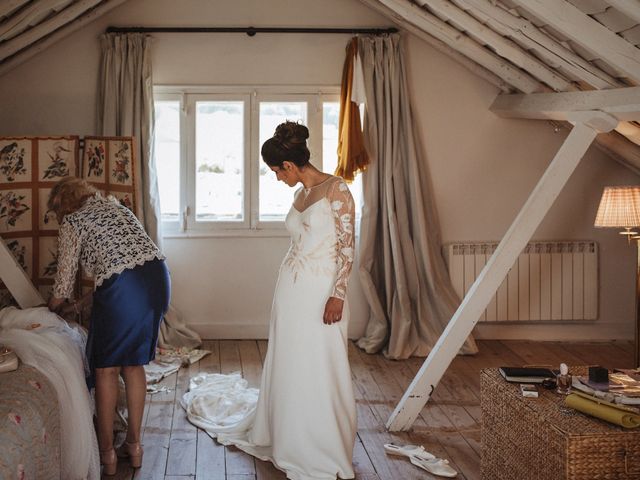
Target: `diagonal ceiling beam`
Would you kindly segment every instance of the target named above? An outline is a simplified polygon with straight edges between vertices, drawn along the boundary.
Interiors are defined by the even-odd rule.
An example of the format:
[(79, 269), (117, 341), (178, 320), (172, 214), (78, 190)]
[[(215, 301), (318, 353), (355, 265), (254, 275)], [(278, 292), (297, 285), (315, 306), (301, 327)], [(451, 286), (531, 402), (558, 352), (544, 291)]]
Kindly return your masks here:
[(361, 2), (393, 21), (397, 25), (419, 38), (428, 43), (437, 50), (449, 57), (463, 66), (476, 75), (484, 79), (504, 92), (509, 92), (515, 88), (499, 77), (474, 61), (455, 50), (445, 43), (405, 20), (396, 14), (387, 7), (379, 3), (378, 0), (361, 0)]
[(16, 9), (22, 5), (27, 3), (30, 0), (5, 0), (0, 3), (0, 18), (8, 14)]
[(637, 23), (640, 24), (640, 2), (637, 0), (605, 0), (606, 2), (617, 10), (623, 13), (632, 19)]
[(102, 0), (81, 0), (71, 4), (66, 8), (51, 18), (7, 41), (0, 44), (0, 59), (4, 59), (18, 52), (77, 18), (79, 16), (96, 5)]
[(488, 25), (502, 35), (507, 36), (519, 42), (529, 49), (538, 53), (549, 65), (561, 68), (568, 72), (576, 78), (597, 89), (625, 86), (620, 82), (558, 42), (524, 18), (517, 16), (487, 0), (452, 0), (461, 7), (485, 18)]
[(513, 41), (500, 35), (480, 22), (475, 18), (447, 0), (416, 0), (417, 3), (423, 6), (427, 6), (439, 16), (443, 17), (459, 26), (469, 34), (483, 42), (502, 57), (507, 59), (556, 91), (566, 91), (569, 86), (569, 82), (525, 51)]
[(54, 44), (88, 24), (92, 22), (109, 11), (128, 0), (104, 0), (101, 4), (75, 19), (75, 20), (60, 28), (36, 43), (0, 63), (0, 77), (50, 46)]
[(630, 43), (593, 19), (565, 0), (510, 0), (517, 6), (543, 20), (550, 26), (584, 48), (592, 52), (605, 62), (635, 82), (640, 84), (640, 50)]
[(5, 40), (20, 33), (23, 30), (28, 27), (31, 22), (35, 19), (48, 12), (60, 10), (65, 6), (70, 3), (70, 0), (40, 0), (31, 3), (25, 8), (16, 13), (0, 24), (0, 41)]
[(629, 87), (616, 89), (555, 93), (499, 95), (489, 109), (500, 117), (513, 118), (543, 119), (562, 120), (569, 121), (572, 113), (594, 110), (607, 113), (619, 120), (640, 121), (640, 87)]
[[(481, 46), (471, 38), (465, 35), (436, 17), (430, 14), (420, 7), (406, 0), (376, 0), (387, 7), (402, 19), (410, 23), (447, 44), (460, 53), (472, 59), (486, 69), (502, 78), (508, 83), (523, 92), (530, 93), (541, 90), (539, 82), (528, 74), (513, 66), (509, 62)], [(370, 0), (362, 0), (369, 5)]]

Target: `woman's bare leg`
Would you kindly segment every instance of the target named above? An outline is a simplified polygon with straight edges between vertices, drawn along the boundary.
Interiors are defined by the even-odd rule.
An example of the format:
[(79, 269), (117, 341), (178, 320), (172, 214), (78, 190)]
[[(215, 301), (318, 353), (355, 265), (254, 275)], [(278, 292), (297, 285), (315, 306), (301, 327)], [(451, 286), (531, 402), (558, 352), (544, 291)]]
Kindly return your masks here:
[(107, 451), (113, 448), (113, 427), (114, 417), (118, 394), (118, 376), (120, 371), (120, 367), (108, 367), (104, 368), (96, 368), (95, 374), (96, 378), (95, 400), (96, 406), (98, 443), (100, 451)]
[(122, 375), (125, 382), (127, 403), (128, 415), (128, 425), (126, 441), (131, 444), (140, 442), (140, 436), (142, 420), (146, 395), (146, 378), (143, 366), (140, 365), (136, 366), (126, 366), (122, 367)]

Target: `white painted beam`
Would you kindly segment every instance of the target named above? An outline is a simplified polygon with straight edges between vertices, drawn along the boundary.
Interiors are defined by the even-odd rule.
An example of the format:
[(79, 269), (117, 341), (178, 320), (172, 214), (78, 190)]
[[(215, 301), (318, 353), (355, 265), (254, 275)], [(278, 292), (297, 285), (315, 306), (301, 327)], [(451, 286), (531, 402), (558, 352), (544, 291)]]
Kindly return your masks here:
[(623, 84), (596, 66), (588, 62), (538, 28), (533, 24), (523, 17), (517, 16), (487, 0), (452, 0), (456, 4), (472, 13), (485, 18), (488, 25), (502, 35), (514, 39), (521, 43), (527, 48), (534, 51), (552, 67), (563, 69), (576, 78), (597, 89), (602, 89), (625, 86)]
[(606, 0), (606, 2), (617, 10), (623, 13), (630, 18), (633, 19), (636, 23), (640, 24), (640, 2), (637, 0)]
[(609, 114), (622, 121), (640, 121), (640, 87), (629, 87), (617, 89), (552, 93), (499, 95), (489, 109), (500, 117), (515, 118), (569, 120), (568, 115), (572, 112), (598, 110)]
[(535, 58), (530, 55), (514, 42), (500, 35), (490, 28), (486, 27), (476, 19), (447, 0), (416, 0), (419, 5), (427, 6), (437, 14), (453, 22), (475, 38), (481, 40), (499, 55), (527, 72), (556, 91), (566, 91), (569, 86), (569, 82)]
[[(377, 0), (392, 11), (400, 18), (412, 24), (445, 43), (455, 50), (473, 60), (491, 72), (500, 77), (520, 91), (530, 93), (542, 90), (538, 81), (519, 69), (513, 66), (506, 60), (496, 55), (456, 29), (407, 0)], [(368, 0), (363, 0), (368, 4)]]
[(0, 238), (0, 277), (20, 307), (24, 309), (37, 306), (46, 303), (25, 272), (17, 262), (4, 242)]
[(0, 40), (3, 41), (18, 34), (29, 26), (30, 23), (52, 11), (58, 11), (71, 2), (68, 0), (40, 0), (31, 3), (23, 9), (16, 13), (0, 24)]
[(30, 0), (5, 0), (0, 3), (0, 17), (2, 17), (17, 9), (19, 7), (27, 3)]
[(362, 3), (377, 11), (394, 22), (398, 26), (426, 42), (440, 52), (446, 55), (463, 66), (474, 74), (484, 79), (504, 92), (509, 92), (515, 90), (515, 88), (493, 73), (474, 61), (468, 58), (452, 48), (447, 44), (431, 35), (400, 17), (387, 7), (379, 3), (378, 0), (361, 0)]
[(9, 40), (0, 44), (0, 59), (4, 59), (16, 53), (71, 22), (91, 8), (98, 4), (102, 0), (81, 0), (72, 4), (56, 15), (32, 28)]
[(40, 52), (95, 20), (109, 11), (128, 0), (106, 0), (99, 5), (88, 12), (69, 23), (65, 26), (60, 28), (50, 35), (35, 44), (6, 60), (0, 63), (0, 77), (36, 55)]
[(387, 422), (387, 428), (393, 431), (408, 430), (411, 426), (437, 386), (444, 373), (472, 330), (475, 324), (520, 253), (532, 236), (566, 183), (598, 132), (590, 125), (598, 125), (611, 129), (617, 124), (617, 120), (603, 113), (594, 112), (586, 122), (576, 124), (534, 189), (492, 256), (470, 289), (422, 366)]
[(543, 19), (547, 24), (586, 49), (636, 83), (640, 83), (640, 50), (633, 45), (581, 11), (565, 0), (509, 0), (514, 4), (537, 17)]

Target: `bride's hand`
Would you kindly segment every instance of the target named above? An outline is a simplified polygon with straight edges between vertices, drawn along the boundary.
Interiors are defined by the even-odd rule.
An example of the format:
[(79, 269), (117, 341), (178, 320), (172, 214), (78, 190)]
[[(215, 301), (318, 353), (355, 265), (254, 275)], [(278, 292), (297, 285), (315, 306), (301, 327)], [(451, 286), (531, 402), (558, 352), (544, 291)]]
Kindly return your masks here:
[(323, 323), (329, 325), (340, 321), (342, 317), (343, 306), (344, 302), (343, 300), (335, 297), (330, 297), (327, 301), (325, 306), (323, 318)]

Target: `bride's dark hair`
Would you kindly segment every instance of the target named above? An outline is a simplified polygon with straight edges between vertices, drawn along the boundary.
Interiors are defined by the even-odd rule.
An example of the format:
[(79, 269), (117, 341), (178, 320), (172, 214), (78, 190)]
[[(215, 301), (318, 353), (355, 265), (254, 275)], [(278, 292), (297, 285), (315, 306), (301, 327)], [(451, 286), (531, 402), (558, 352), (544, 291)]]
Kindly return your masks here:
[(309, 138), (309, 131), (307, 127), (295, 122), (287, 121), (277, 126), (273, 137), (264, 142), (261, 149), (261, 154), (264, 162), (268, 165), (274, 167), (282, 167), (284, 161), (289, 161), (300, 167), (302, 167), (309, 163), (310, 155), (306, 140)]

